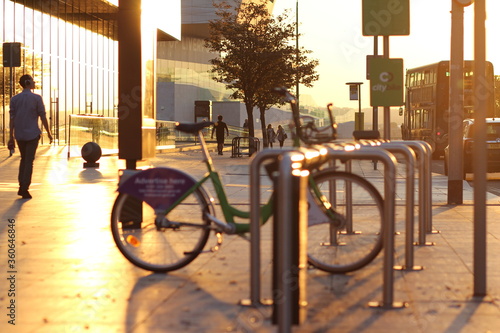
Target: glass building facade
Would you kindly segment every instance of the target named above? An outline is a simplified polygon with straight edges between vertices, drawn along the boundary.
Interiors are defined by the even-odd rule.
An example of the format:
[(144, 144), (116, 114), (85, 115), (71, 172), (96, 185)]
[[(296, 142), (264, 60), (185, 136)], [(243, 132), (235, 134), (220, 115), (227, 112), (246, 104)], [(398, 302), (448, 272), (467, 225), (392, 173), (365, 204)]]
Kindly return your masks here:
[(61, 143), (68, 141), (68, 129), (66, 125), (70, 114), (91, 114), (109, 117), (116, 116), (118, 65), (116, 13), (119, 7), (106, 1), (94, 0), (71, 0), (67, 1), (51, 0), (0, 0), (0, 15), (3, 19), (0, 28), (3, 43), (16, 42), (21, 44), (20, 67), (3, 66), (0, 74), (1, 94), (1, 133), (0, 144), (5, 144), (8, 139), (9, 107), (10, 97), (20, 92), (22, 88), (18, 83), (19, 77), (24, 74), (29, 74), (34, 77), (36, 84), (35, 92), (43, 97), (51, 129), (56, 139)]
[[(67, 144), (69, 140), (69, 120), (71, 115), (91, 115), (114, 118), (118, 117), (118, 0), (0, 0), (0, 32), (3, 43), (21, 43), (20, 67), (3, 66), (0, 75), (0, 147), (7, 144), (9, 133), (9, 107), (10, 97), (20, 92), (19, 77), (24, 74), (31, 74), (36, 82), (35, 92), (43, 97), (51, 129), (58, 144)], [(204, 40), (208, 35), (208, 21), (216, 18), (212, 0), (145, 0), (154, 9), (148, 14), (158, 27), (155, 70), (156, 88), (154, 103), (149, 116), (155, 120), (193, 121), (195, 101), (229, 101), (229, 93), (224, 84), (215, 82), (211, 77), (209, 60), (217, 56), (209, 52), (204, 46)], [(242, 104), (238, 109), (240, 115), (233, 123), (238, 124), (247, 116)], [(233, 0), (237, 4), (252, 0)]]

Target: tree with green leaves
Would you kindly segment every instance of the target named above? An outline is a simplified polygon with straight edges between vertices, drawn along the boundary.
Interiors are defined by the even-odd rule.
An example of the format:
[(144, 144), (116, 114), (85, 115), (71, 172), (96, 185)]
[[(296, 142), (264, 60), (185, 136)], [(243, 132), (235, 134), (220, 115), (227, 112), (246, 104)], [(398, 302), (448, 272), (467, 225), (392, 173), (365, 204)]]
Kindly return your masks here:
[[(302, 48), (296, 48), (293, 43), (296, 37), (296, 24), (290, 21), (287, 12), (275, 17), (269, 12), (268, 7), (269, 0), (263, 0), (259, 2), (242, 3), (239, 7), (234, 7), (225, 2), (216, 5), (218, 19), (210, 21), (210, 37), (205, 40), (205, 46), (211, 51), (220, 55), (211, 60), (213, 77), (215, 81), (226, 84), (226, 88), (232, 90), (231, 98), (242, 100), (246, 107), (247, 115), (249, 120), (253, 119), (253, 107), (259, 107), (264, 143), (267, 147), (265, 113), (271, 106), (281, 103), (280, 97), (272, 93), (273, 87), (283, 87), (292, 88), (298, 83), (309, 87), (319, 78), (315, 71), (318, 61), (308, 59), (309, 51)], [(249, 121), (249, 135), (254, 136), (253, 121)]]

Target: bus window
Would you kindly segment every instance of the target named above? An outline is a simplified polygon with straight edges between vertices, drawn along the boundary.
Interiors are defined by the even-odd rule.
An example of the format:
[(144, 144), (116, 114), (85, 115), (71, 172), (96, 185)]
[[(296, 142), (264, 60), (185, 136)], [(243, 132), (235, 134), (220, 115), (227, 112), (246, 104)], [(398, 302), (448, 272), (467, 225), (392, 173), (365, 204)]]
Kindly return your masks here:
[(487, 124), (487, 140), (494, 140), (500, 137), (500, 124), (496, 123), (489, 123), (491, 124)]
[(413, 85), (413, 83), (414, 73), (412, 73), (408, 75), (407, 78), (407, 87), (412, 87)]
[(422, 110), (422, 128), (430, 128), (429, 118), (429, 114), (428, 110)]
[(420, 128), (421, 128), (421, 110), (416, 110), (415, 113), (415, 122), (414, 127), (415, 129)]
[(472, 124), (468, 123), (467, 127), (464, 131), (464, 136), (468, 136), (466, 137), (471, 138), (474, 136), (473, 129), (474, 126)]

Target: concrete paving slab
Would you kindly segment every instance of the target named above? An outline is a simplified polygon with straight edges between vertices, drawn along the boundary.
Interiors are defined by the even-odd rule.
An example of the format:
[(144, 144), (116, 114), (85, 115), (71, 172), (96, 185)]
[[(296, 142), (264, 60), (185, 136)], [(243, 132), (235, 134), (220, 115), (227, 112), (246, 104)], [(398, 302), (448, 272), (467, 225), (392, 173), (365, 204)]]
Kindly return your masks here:
[[(19, 155), (9, 157), (6, 148), (0, 148), (0, 282), (0, 332), (276, 332), (279, 328), (271, 323), (272, 306), (244, 307), (238, 302), (249, 297), (249, 241), (237, 236), (225, 236), (221, 250), (201, 254), (195, 261), (183, 269), (167, 274), (153, 274), (135, 267), (122, 256), (114, 244), (109, 227), (111, 208), (114, 201), (119, 169), (125, 166), (116, 156), (101, 157), (99, 169), (83, 169), (83, 160), (77, 157), (67, 159), (65, 148), (41, 146), (35, 161), (31, 200), (18, 199), (16, 182)], [(425, 235), (434, 246), (414, 246), (414, 263), (425, 267), (420, 271), (394, 271), (394, 301), (407, 302), (408, 307), (400, 309), (375, 309), (368, 306), (369, 302), (382, 300), (383, 284), (383, 254), (361, 270), (343, 275), (332, 275), (310, 268), (307, 274), (307, 318), (301, 325), (293, 327), (294, 332), (500, 332), (500, 265), (496, 264), (500, 250), (500, 198), (488, 193), (487, 220), (487, 281), (488, 293), (484, 298), (474, 297), (473, 244), (473, 189), (464, 185), (464, 205), (446, 205), (447, 177), (433, 173), (432, 227), (440, 233)], [(231, 158), (227, 155), (212, 157), (224, 180), (230, 199), (245, 208), (249, 205), (249, 157)], [(199, 161), (199, 151), (190, 150), (161, 153), (144, 165), (176, 167), (199, 177), (205, 173)], [(395, 237), (395, 263), (401, 265), (405, 263), (405, 167), (400, 164), (397, 175), (396, 229), (401, 233)], [(262, 227), (262, 298), (272, 298), (272, 224)], [(370, 161), (353, 163), (353, 171), (367, 177), (380, 189), (383, 184), (383, 169), (381, 165), (375, 171)], [(15, 233), (15, 267), (8, 267), (8, 233)], [(264, 198), (271, 194), (271, 182), (263, 176), (261, 193)], [(8, 323), (9, 305), (14, 300), (16, 326)], [(15, 275), (15, 296), (9, 296), (9, 275)], [(207, 246), (215, 245), (215, 238), (211, 237)], [(15, 228), (8, 227), (11, 220), (15, 220)], [(417, 224), (419, 211), (418, 205), (415, 209)], [(419, 230), (415, 226), (415, 240)]]

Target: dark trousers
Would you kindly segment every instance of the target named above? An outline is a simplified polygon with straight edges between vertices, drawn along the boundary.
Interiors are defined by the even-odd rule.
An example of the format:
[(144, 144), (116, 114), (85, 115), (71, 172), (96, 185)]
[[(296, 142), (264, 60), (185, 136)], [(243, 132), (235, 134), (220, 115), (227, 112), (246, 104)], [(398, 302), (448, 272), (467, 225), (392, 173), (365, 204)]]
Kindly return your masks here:
[(222, 137), (217, 137), (217, 145), (218, 153), (221, 154), (222, 154), (224, 146), (224, 137), (220, 138)]
[(33, 165), (38, 144), (40, 137), (36, 137), (38, 138), (28, 141), (17, 141), (18, 147), (21, 157), (21, 162), (20, 160), (18, 179), (19, 183), (20, 191), (27, 191), (31, 183), (32, 174), (33, 170)]

